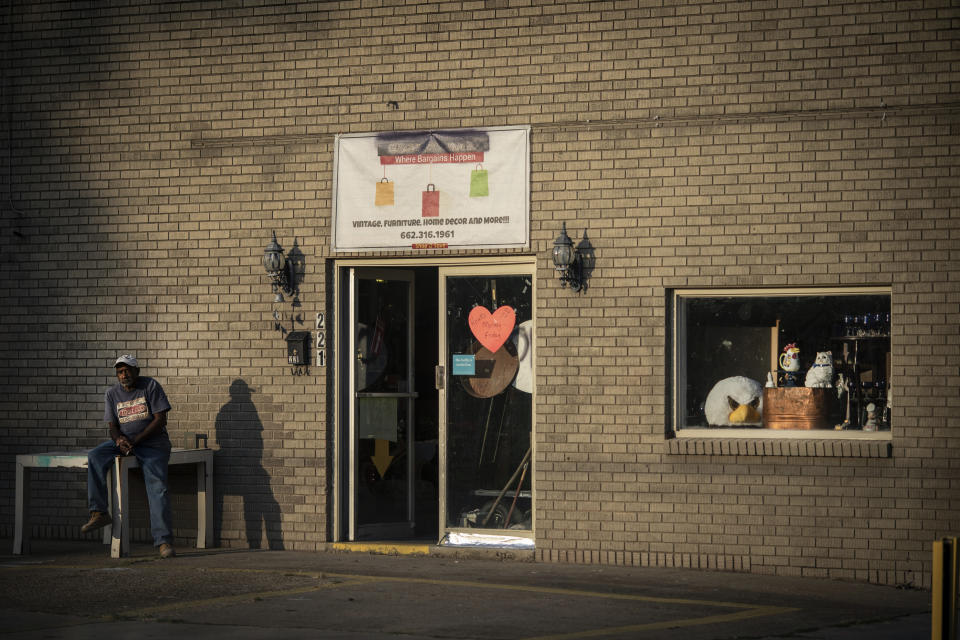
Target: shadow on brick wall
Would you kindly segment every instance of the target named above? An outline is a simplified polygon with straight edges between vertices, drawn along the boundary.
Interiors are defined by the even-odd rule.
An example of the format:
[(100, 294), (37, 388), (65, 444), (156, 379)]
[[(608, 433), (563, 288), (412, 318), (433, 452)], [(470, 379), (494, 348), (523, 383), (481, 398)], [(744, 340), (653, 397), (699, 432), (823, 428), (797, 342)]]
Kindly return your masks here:
[(215, 528), (218, 539), (222, 540), (224, 520), (229, 520), (224, 513), (224, 497), (229, 496), (239, 496), (243, 505), (243, 517), (248, 547), (254, 549), (266, 548), (278, 550), (284, 548), (281, 524), (281, 513), (270, 484), (270, 476), (263, 466), (263, 425), (251, 396), (252, 391), (243, 379), (235, 379), (229, 387), (230, 399), (219, 411), (215, 421), (216, 439), (219, 449), (217, 454), (216, 509), (216, 519)]
[(582, 271), (581, 275), (582, 281), (583, 291), (585, 291), (592, 276), (596, 265), (596, 254), (595, 249), (587, 234), (587, 229), (584, 229), (580, 242), (576, 245), (576, 249), (581, 261), (581, 267)]

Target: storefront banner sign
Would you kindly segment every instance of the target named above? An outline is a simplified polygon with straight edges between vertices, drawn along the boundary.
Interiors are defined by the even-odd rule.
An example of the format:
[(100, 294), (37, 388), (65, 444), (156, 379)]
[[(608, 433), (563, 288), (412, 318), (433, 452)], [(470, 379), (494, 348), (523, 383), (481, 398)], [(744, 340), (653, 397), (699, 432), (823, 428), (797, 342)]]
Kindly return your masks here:
[(529, 126), (481, 129), (338, 135), (335, 145), (333, 232), (333, 248), (337, 251), (390, 250), (426, 250), (473, 247), (515, 248), (529, 246)]

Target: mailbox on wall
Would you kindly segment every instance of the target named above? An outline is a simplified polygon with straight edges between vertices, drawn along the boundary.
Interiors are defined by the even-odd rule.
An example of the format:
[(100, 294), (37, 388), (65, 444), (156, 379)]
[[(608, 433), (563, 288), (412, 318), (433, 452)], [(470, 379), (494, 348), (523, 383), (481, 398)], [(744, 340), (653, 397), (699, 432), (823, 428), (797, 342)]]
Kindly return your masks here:
[(288, 364), (293, 365), (305, 365), (309, 364), (308, 359), (310, 344), (310, 338), (311, 336), (309, 331), (293, 331), (287, 337), (287, 346)]

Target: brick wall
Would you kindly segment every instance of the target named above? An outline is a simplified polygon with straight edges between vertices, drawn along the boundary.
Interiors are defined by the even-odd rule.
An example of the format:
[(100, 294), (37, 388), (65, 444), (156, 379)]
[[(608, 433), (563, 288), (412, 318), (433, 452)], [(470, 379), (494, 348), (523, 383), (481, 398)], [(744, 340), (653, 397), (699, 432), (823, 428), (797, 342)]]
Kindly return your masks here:
[[(958, 154), (958, 9), (950, 2), (694, 2), (633, 9), (633, 3), (532, 1), (259, 3), (39, 2), (12, 0), (5, 28), (0, 236), (0, 356), (0, 531), (11, 531), (13, 455), (21, 452), (89, 446), (102, 439), (101, 398), (115, 353), (133, 351), (168, 389), (174, 444), (192, 443), (199, 432), (221, 449), (217, 474), (221, 543), (315, 549), (329, 537), (329, 381), (323, 368), (291, 377), (272, 313), (278, 310), (284, 327), (310, 328), (315, 312), (328, 310), (333, 136), (338, 133), (518, 124), (532, 125), (532, 253), (538, 255), (537, 550), (543, 560), (699, 567), (854, 579), (889, 584), (929, 585), (930, 540), (960, 530), (960, 398)], [(666, 440), (667, 291), (676, 287), (828, 286), (859, 284), (892, 286), (894, 430), (890, 457), (679, 447)], [(546, 254), (562, 220), (594, 246), (596, 261), (584, 296), (558, 289)], [(306, 258), (299, 308), (274, 304), (259, 260), (273, 230), (287, 250), (295, 243)], [(52, 529), (84, 516), (46, 506)]]

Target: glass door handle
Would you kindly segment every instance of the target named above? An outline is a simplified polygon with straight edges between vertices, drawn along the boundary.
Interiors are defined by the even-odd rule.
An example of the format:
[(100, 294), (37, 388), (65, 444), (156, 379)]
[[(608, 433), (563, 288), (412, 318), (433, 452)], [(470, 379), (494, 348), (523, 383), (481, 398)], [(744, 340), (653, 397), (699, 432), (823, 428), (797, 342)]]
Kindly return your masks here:
[(444, 365), (436, 365), (435, 370), (435, 387), (438, 391), (444, 389), (445, 375), (445, 369)]

